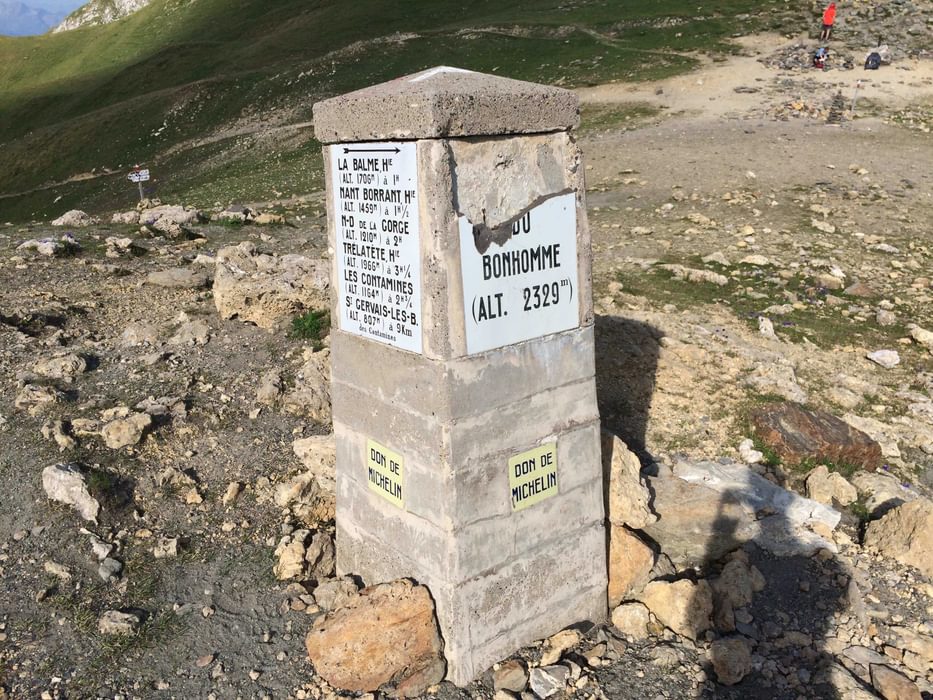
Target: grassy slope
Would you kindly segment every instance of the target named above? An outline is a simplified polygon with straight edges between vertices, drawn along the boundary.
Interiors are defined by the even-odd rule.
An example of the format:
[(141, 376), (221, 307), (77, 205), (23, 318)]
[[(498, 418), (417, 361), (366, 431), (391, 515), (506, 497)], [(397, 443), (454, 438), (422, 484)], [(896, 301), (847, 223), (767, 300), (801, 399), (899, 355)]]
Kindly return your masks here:
[[(155, 0), (150, 6), (115, 24), (38, 37), (0, 38), (0, 193), (21, 192), (95, 168), (121, 169), (136, 161), (149, 163), (164, 177), (159, 192), (204, 201), (216, 198), (261, 198), (314, 186), (314, 179), (290, 152), (307, 144), (309, 132), (271, 144), (234, 138), (167, 158), (160, 158), (172, 145), (206, 135), (242, 116), (288, 107), (290, 121), (310, 120), (310, 105), (318, 99), (443, 63), (527, 79), (571, 85), (652, 77), (688, 69), (695, 62), (684, 53), (699, 50), (724, 51), (738, 12), (760, 9), (759, 23), (766, 21), (768, 4), (741, 0), (723, 0), (706, 9), (685, 0), (530, 0), (462, 2), (451, 0), (413, 0), (401, 6), (379, 0)], [(114, 207), (128, 194), (124, 183), (116, 176), (42, 191), (30, 197), (0, 199), (0, 220), (46, 215), (78, 203), (89, 209)], [(242, 176), (248, 172), (263, 173), (263, 180)], [(284, 160), (284, 176), (275, 182)]]

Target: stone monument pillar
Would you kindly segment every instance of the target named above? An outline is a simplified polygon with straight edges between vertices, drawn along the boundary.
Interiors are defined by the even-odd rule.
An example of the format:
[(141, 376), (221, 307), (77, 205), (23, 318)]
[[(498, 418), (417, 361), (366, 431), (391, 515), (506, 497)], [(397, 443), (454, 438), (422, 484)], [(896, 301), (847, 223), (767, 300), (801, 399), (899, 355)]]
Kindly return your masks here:
[(428, 586), (435, 600), (448, 663), (448, 679), (461, 686), (520, 647), (580, 620), (601, 620), (607, 616), (606, 535), (595, 380), (590, 248), (581, 153), (569, 131), (578, 124), (578, 98), (569, 91), (444, 66), (318, 103), (314, 109), (315, 131), (324, 148), (330, 244), (333, 254), (332, 400), (337, 449), (337, 569), (360, 575), (368, 585), (408, 576)]

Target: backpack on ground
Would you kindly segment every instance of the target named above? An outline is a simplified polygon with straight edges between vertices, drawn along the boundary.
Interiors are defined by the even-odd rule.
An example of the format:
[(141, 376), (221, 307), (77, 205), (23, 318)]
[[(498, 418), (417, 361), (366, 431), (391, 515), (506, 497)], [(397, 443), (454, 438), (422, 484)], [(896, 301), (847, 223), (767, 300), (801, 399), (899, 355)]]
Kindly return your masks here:
[(865, 61), (864, 68), (866, 70), (876, 70), (880, 68), (881, 62), (881, 55), (877, 52), (871, 52), (867, 57)]

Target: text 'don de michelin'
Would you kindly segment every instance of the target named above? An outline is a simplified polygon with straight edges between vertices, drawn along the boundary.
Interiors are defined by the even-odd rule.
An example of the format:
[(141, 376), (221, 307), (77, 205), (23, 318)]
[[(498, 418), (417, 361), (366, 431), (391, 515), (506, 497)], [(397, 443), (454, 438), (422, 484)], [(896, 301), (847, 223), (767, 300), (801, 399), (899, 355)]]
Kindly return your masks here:
[(552, 442), (512, 456), (508, 461), (508, 467), (510, 498), (513, 512), (522, 510), (558, 494), (557, 453), (557, 442)]
[(370, 439), (367, 442), (367, 458), (366, 462), (367, 480), (370, 491), (387, 500), (394, 505), (400, 508), (405, 509), (404, 484), (404, 460), (401, 455)]

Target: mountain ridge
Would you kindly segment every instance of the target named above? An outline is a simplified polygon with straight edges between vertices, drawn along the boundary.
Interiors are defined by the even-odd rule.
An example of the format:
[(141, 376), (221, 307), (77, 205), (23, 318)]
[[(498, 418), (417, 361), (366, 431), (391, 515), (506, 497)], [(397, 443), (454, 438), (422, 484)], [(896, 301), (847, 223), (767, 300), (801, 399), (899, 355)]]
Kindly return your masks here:
[(91, 0), (66, 16), (64, 20), (52, 29), (52, 33), (58, 33), (73, 30), (82, 27), (108, 24), (134, 13), (149, 4), (152, 0)]

